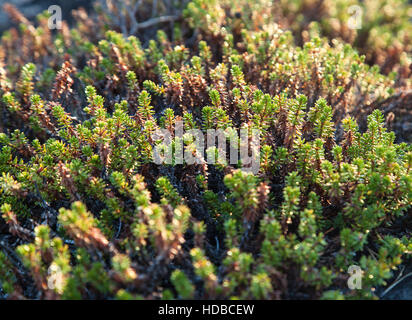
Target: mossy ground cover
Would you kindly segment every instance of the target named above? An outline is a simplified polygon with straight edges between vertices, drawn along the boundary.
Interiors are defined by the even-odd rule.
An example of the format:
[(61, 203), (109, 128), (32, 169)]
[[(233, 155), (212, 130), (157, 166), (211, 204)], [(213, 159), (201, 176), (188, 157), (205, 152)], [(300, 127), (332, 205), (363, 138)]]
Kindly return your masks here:
[[(365, 9), (364, 29), (346, 29), (347, 10), (352, 1), (319, 6), (316, 1), (180, 1), (171, 7), (168, 1), (143, 1), (140, 7), (127, 0), (114, 7), (101, 0), (89, 15), (83, 9), (73, 12), (76, 23), (72, 27), (63, 21), (61, 30), (50, 30), (48, 12), (39, 15), (36, 22), (30, 22), (11, 5), (4, 8), (18, 25), (2, 34), (0, 45), (0, 206), (0, 296), (7, 298), (56, 299), (377, 299), (411, 260), (412, 148), (408, 131), (403, 129), (411, 112), (411, 7), (404, 1), (373, 1), (381, 10), (374, 10), (371, 2), (352, 2)], [(177, 123), (183, 123), (184, 130), (221, 130), (228, 142), (234, 140), (241, 148), (240, 129), (259, 131), (259, 170), (253, 174), (244, 170), (245, 163), (231, 163), (227, 157), (221, 158), (216, 148), (200, 149), (190, 132), (181, 137), (176, 134)], [(196, 162), (155, 164), (152, 152), (157, 149), (192, 155)], [(347, 284), (349, 266), (362, 268), (362, 288), (351, 291)], [(166, 143), (155, 134), (160, 128), (171, 133), (171, 143)], [(218, 155), (213, 164), (208, 160), (210, 155)]]

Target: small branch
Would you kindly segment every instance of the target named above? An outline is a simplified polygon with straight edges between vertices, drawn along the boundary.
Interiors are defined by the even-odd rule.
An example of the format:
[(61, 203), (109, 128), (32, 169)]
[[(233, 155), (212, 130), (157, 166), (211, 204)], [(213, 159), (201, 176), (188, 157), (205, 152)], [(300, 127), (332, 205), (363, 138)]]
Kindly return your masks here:
[(2, 251), (13, 265), (16, 269), (15, 270), (20, 274), (18, 275), (23, 275), (27, 274), (26, 270), (24, 268), (18, 267), (22, 265), (22, 263), (20, 259), (16, 253), (14, 249), (12, 249), (2, 240), (0, 240), (0, 246), (3, 250)]
[(140, 7), (142, 3), (142, 0), (138, 0), (134, 5), (132, 9), (130, 6), (127, 10), (129, 15), (129, 18), (131, 23), (130, 34), (135, 34), (137, 30), (138, 26), (138, 22), (136, 16)]
[(177, 16), (160, 16), (162, 17), (153, 18), (138, 24), (137, 29), (142, 29), (150, 27), (160, 23), (171, 22), (172, 22), (179, 19), (181, 17)]
[(157, 10), (158, 2), (159, 1), (155, 0), (152, 3), (152, 12), (151, 16), (154, 17), (157, 15)]
[(396, 281), (389, 287), (384, 291), (380, 297), (381, 298), (383, 297), (396, 286), (404, 280), (409, 277), (412, 276), (412, 272), (410, 273), (409, 273), (404, 276), (400, 279)]
[(115, 236), (115, 239), (118, 239), (119, 236), (121, 231), (122, 225), (121, 219), (119, 217), (119, 223), (117, 232)]
[(134, 6), (132, 11), (133, 11), (134, 14), (137, 14), (137, 12), (141, 5), (143, 1), (141, 0), (140, 0), (136, 2)]

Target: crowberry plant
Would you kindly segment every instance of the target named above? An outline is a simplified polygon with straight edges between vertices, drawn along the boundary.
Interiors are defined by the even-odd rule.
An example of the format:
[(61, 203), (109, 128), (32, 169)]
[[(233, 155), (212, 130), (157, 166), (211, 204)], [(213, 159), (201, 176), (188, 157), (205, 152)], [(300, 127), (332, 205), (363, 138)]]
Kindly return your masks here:
[[(323, 7), (316, 19), (307, 16), (316, 1), (242, 1), (210, 0), (177, 1), (171, 16), (162, 1), (136, 1), (154, 9), (136, 11), (122, 3), (108, 8), (103, 0), (89, 16), (82, 8), (74, 12), (75, 26), (63, 22), (61, 30), (52, 31), (47, 28), (48, 13), (39, 14), (37, 23), (31, 23), (10, 4), (5, 9), (19, 26), (3, 32), (0, 42), (0, 298), (81, 299), (287, 299), (300, 298), (347, 299), (376, 298), (411, 256), (412, 149), (408, 135), (398, 136), (387, 127), (398, 119), (391, 109), (410, 110), (410, 26), (406, 22), (411, 9), (405, 1), (389, 0), (401, 6), (388, 8), (383, 1), (374, 1), (381, 7), (378, 17), (366, 17), (364, 30), (349, 30), (344, 26), (347, 6)], [(251, 141), (251, 135), (243, 143), (238, 134), (242, 128), (259, 131), (259, 171), (246, 173), (241, 162), (233, 163), (215, 147), (198, 146), (193, 129), (205, 134), (211, 130), (221, 130), (225, 144), (234, 141), (236, 151)], [(175, 155), (192, 155), (197, 161), (178, 163), (176, 159), (160, 164), (152, 160), (155, 149)], [(349, 266), (358, 265), (363, 271), (362, 289), (352, 291), (346, 284)], [(351, 1), (368, 10), (373, 1)], [(170, 141), (159, 139), (158, 130), (169, 133)], [(177, 135), (181, 123), (185, 134)]]

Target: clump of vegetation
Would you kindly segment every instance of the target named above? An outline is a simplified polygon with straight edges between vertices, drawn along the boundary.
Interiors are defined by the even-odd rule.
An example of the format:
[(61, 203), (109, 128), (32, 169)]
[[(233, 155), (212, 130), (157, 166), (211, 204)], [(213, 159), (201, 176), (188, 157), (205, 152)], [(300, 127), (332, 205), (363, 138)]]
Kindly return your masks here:
[[(98, 6), (95, 15), (88, 16), (83, 9), (74, 13), (77, 23), (72, 29), (63, 21), (62, 29), (53, 32), (47, 28), (48, 13), (39, 14), (37, 25), (31, 24), (12, 6), (7, 10), (20, 25), (2, 34), (0, 45), (0, 93), (2, 97), (0, 128), (0, 295), (7, 298), (68, 299), (209, 299), (378, 298), (380, 291), (395, 274), (395, 270), (409, 259), (412, 249), (410, 218), (412, 198), (412, 147), (410, 143), (395, 143), (395, 133), (385, 128), (392, 118), (384, 113), (389, 102), (408, 107), (410, 82), (404, 74), (384, 73), (349, 44), (338, 38), (331, 41), (321, 36), (333, 34), (312, 26), (300, 40), (294, 24), (281, 30), (267, 1), (196, 1), (182, 2), (183, 12), (164, 19), (158, 14), (169, 14), (171, 9), (159, 1), (158, 7), (128, 17), (124, 8)], [(192, 135), (178, 136), (174, 134), (182, 121), (185, 130), (222, 129), (228, 142), (244, 126), (260, 131), (260, 168), (257, 174), (243, 171), (242, 163), (231, 164), (224, 158), (210, 164), (202, 154), (215, 154), (216, 149), (200, 150)], [(158, 147), (178, 155), (179, 147), (196, 158), (195, 162), (155, 164), (152, 151)], [(347, 285), (348, 267), (357, 264), (363, 271), (362, 290), (350, 290)], [(140, 34), (139, 20), (146, 29), (149, 20), (157, 35), (150, 40)], [(157, 129), (165, 129), (172, 134), (170, 144), (164, 144), (156, 135)], [(296, 15), (303, 4), (297, 1), (289, 8)], [(372, 23), (370, 34), (382, 31)], [(326, 21), (328, 16), (321, 15), (317, 21)]]
[(286, 17), (285, 25), (290, 25), (294, 33), (303, 41), (307, 32), (315, 22), (321, 33), (331, 39), (338, 38), (353, 45), (360, 53), (365, 55), (368, 63), (379, 65), (384, 73), (388, 73), (394, 70), (398, 72), (400, 77), (407, 79), (411, 76), (410, 63), (410, 53), (412, 49), (412, 41), (411, 37), (412, 27), (410, 20), (412, 16), (412, 9), (407, 0), (381, 0), (375, 1), (371, 0), (361, 1), (354, 0), (324, 1), (315, 1), (299, 0), (289, 4), (285, 1), (280, 1), (279, 5), (274, 6), (283, 12), (279, 15)]

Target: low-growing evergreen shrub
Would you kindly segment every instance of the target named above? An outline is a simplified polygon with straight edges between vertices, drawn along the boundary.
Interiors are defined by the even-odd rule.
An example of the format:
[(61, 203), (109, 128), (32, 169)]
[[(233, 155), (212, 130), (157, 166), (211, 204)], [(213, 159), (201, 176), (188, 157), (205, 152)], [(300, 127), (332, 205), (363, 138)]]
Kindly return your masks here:
[[(410, 259), (412, 248), (410, 221), (412, 197), (412, 146), (408, 143), (395, 143), (395, 133), (387, 130), (381, 106), (409, 88), (411, 82), (402, 75), (380, 73), (380, 67), (366, 64), (364, 55), (340, 39), (329, 40), (322, 35), (336, 35), (326, 27), (328, 14), (318, 17), (323, 29), (291, 25), (292, 32), (279, 29), (267, 1), (195, 1), (188, 2), (182, 15), (158, 28), (156, 37), (149, 40), (128, 33), (132, 24), (122, 28), (101, 8), (94, 17), (81, 10), (76, 12), (77, 25), (71, 29), (64, 21), (61, 30), (53, 32), (47, 28), (48, 13), (39, 15), (36, 27), (10, 6), (7, 10), (19, 24), (19, 30), (13, 28), (2, 35), (0, 46), (0, 93), (2, 97), (0, 129), (0, 296), (9, 298), (68, 299), (280, 299), (303, 298), (343, 299), (376, 298), (398, 267)], [(215, 149), (199, 150), (192, 135), (173, 135), (182, 121), (185, 130), (222, 129), (228, 142), (245, 126), (260, 131), (260, 170), (255, 174), (242, 170), (242, 163), (232, 164)], [(155, 164), (152, 155), (156, 147), (179, 153), (179, 147), (196, 158), (195, 162)], [(347, 287), (348, 267), (358, 265), (363, 271), (361, 290), (351, 290)], [(166, 129), (173, 136), (169, 145), (156, 136), (157, 129)], [(293, 16), (301, 12), (304, 1), (295, 1), (290, 7)], [(210, 163), (198, 153), (218, 154), (218, 162)], [(306, 31), (306, 38), (295, 39), (296, 28)], [(369, 33), (381, 32), (375, 22), (370, 22)], [(375, 52), (390, 50), (384, 46), (370, 49)]]

